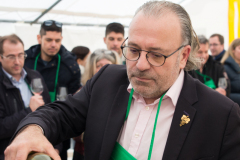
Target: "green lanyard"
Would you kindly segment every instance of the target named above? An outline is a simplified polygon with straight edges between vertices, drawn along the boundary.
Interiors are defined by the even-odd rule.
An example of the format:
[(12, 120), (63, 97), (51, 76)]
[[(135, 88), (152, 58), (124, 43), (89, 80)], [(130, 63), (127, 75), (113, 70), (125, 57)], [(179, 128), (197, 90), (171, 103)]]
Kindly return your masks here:
[[(155, 119), (154, 126), (152, 134), (152, 136), (149, 150), (148, 159), (149, 160), (151, 159), (152, 151), (154, 142), (155, 134), (156, 127), (159, 113), (162, 100), (165, 94), (165, 92), (161, 97), (158, 104), (158, 107)], [(134, 91), (133, 87), (130, 93), (128, 104), (128, 106), (125, 119), (126, 120), (129, 114), (130, 109), (132, 100), (132, 96), (134, 92)]]
[[(202, 76), (204, 80), (204, 84), (209, 87), (213, 89), (217, 89), (216, 88), (215, 84), (213, 80), (210, 76), (206, 75), (205, 75), (201, 73), (197, 70), (194, 71), (199, 75)], [(209, 80), (207, 80), (208, 77)]]
[[(56, 74), (54, 88), (54, 92), (49, 92), (51, 99), (52, 103), (55, 99), (56, 93), (56, 89), (57, 85), (59, 72), (60, 66), (61, 57), (58, 53), (58, 62)], [(35, 71), (37, 68), (37, 62), (39, 57), (41, 53), (41, 51), (37, 56), (35, 60), (34, 69)]]

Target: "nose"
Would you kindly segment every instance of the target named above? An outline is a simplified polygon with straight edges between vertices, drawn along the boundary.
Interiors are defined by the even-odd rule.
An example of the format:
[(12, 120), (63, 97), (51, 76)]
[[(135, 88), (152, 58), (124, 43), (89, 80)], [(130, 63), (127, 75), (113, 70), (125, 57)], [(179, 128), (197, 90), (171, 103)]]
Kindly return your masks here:
[(54, 41), (52, 41), (51, 46), (55, 46), (56, 44), (56, 42)]
[(114, 44), (115, 46), (118, 45), (118, 40), (114, 40)]
[(147, 59), (146, 54), (147, 56), (147, 53), (143, 51), (142, 50), (139, 58), (137, 61), (136, 67), (141, 71), (144, 71), (150, 69), (151, 66)]
[(16, 63), (14, 64), (19, 64), (20, 62), (20, 60), (18, 56), (16, 56), (14, 62)]

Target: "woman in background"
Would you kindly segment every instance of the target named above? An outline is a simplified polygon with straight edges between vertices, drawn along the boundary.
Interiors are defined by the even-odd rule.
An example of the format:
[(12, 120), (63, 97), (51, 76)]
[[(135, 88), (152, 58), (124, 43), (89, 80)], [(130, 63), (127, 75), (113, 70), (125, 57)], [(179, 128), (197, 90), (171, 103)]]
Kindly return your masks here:
[(83, 74), (85, 69), (86, 61), (89, 54), (90, 56), (90, 52), (89, 48), (88, 48), (84, 46), (77, 46), (73, 48), (71, 52), (75, 54), (77, 58), (76, 59), (77, 62), (79, 66), (81, 73), (81, 77)]
[[(87, 81), (93, 77), (104, 65), (109, 64), (122, 64), (122, 61), (121, 63), (120, 58), (117, 52), (109, 50), (103, 49), (98, 49), (88, 56), (86, 63), (85, 70), (81, 81), (83, 86), (85, 85)], [(74, 151), (73, 160), (84, 160), (84, 148), (83, 139), (84, 133), (81, 133), (83, 134), (79, 136), (74, 138), (75, 142), (76, 140)]]
[(81, 81), (84, 86), (88, 80), (92, 78), (94, 74), (96, 74), (104, 65), (109, 64), (121, 64), (120, 58), (117, 52), (109, 50), (103, 49), (99, 49), (90, 54), (89, 56), (86, 63), (85, 71), (84, 73)]
[(240, 105), (240, 39), (235, 39), (231, 44), (229, 47), (228, 51), (226, 52), (221, 61), (224, 65), (224, 67), (230, 80), (231, 84), (231, 91), (230, 96), (229, 98)]

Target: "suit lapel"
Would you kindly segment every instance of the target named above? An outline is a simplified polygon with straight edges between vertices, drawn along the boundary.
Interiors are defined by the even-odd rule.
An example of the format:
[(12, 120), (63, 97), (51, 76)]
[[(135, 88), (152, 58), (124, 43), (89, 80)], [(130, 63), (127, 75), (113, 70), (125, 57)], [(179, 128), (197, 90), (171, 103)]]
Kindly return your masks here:
[(116, 94), (114, 102), (112, 105), (111, 109), (106, 126), (102, 145), (99, 159), (102, 160), (110, 159), (110, 156), (114, 147), (116, 141), (120, 132), (122, 126), (124, 122), (124, 120), (126, 113), (129, 95), (129, 94), (127, 91), (127, 89), (128, 85), (121, 85), (119, 89), (117, 94)]
[[(196, 86), (192, 78), (185, 72), (184, 81), (183, 87), (178, 100), (173, 118), (168, 137), (163, 156), (162, 160), (166, 160), (170, 159), (173, 160), (177, 160), (179, 154), (182, 148), (194, 119), (195, 113), (196, 113), (196, 109), (192, 106), (197, 100)], [(182, 115), (189, 115), (190, 121), (189, 123), (184, 125), (180, 127), (180, 123)]]

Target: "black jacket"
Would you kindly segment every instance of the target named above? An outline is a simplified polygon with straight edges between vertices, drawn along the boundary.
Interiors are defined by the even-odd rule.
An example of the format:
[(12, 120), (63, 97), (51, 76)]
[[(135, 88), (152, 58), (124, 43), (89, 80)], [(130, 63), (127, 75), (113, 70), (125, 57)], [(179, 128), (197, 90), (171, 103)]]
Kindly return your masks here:
[[(39, 108), (36, 112), (29, 114), (18, 127), (19, 130), (26, 125), (30, 123), (38, 123), (44, 130), (45, 135), (53, 144), (67, 138), (79, 135), (84, 131), (85, 156), (85, 160), (109, 160), (111, 154), (125, 120), (129, 96), (127, 89), (129, 83), (126, 72), (126, 66), (118, 65), (106, 65), (96, 74), (87, 83), (80, 91), (72, 96), (70, 94), (64, 102), (58, 101)], [(211, 89), (190, 76), (185, 71), (183, 86), (177, 102), (164, 151), (162, 160), (240, 160), (240, 111), (239, 106), (228, 98)], [(189, 113), (190, 122), (182, 127), (178, 126), (184, 113)]]
[[(61, 60), (59, 74), (57, 86), (60, 87), (67, 87), (69, 95), (70, 94), (72, 94), (76, 92), (80, 87), (80, 70), (78, 65), (74, 58), (69, 51), (67, 51), (65, 47), (62, 45), (59, 51), (60, 57), (61, 55)], [(54, 88), (56, 73), (58, 61), (58, 57), (56, 54), (51, 61), (45, 66), (40, 56), (38, 59), (37, 66), (37, 70), (43, 77), (47, 86), (49, 91), (54, 91)], [(27, 55), (27, 57), (25, 61), (25, 66), (31, 69), (34, 69), (35, 60), (37, 55), (39, 54), (41, 50), (41, 46), (39, 45), (34, 45), (27, 50), (25, 51)], [(58, 91), (58, 89), (55, 90)]]
[[(7, 76), (3, 71), (1, 65), (0, 66), (0, 160), (3, 160), (3, 157), (4, 151), (8, 145), (10, 141), (10, 139), (13, 135), (19, 123), (28, 113), (32, 112), (30, 108), (31, 107), (25, 108), (20, 92), (20, 90), (14, 86)], [(45, 104), (49, 103), (50, 101), (50, 96), (49, 96), (47, 87), (41, 75), (37, 72), (29, 69), (25, 67), (26, 68), (24, 68), (27, 73), (27, 75), (25, 79), (28, 84), (30, 84), (32, 79), (35, 78), (41, 78), (43, 82), (44, 89), (42, 94)]]
[[(228, 85), (226, 89), (227, 96), (229, 96), (231, 88), (230, 82), (225, 71), (224, 67), (220, 62), (213, 60), (213, 57), (211, 56), (209, 56), (208, 60), (204, 66), (203, 69), (202, 74), (210, 76), (213, 80), (216, 87), (217, 88), (218, 88), (218, 84), (219, 78), (224, 77), (226, 77), (227, 79)], [(194, 71), (190, 71), (189, 73), (193, 78), (197, 78), (198, 79), (203, 83), (204, 83), (204, 81), (203, 77), (199, 75)]]
[(240, 105), (240, 69), (239, 64), (236, 63), (234, 59), (230, 56), (229, 56), (227, 60), (224, 63), (224, 67), (227, 73), (231, 83), (231, 88), (230, 99), (231, 99)]
[[(61, 58), (60, 68), (59, 73), (57, 85), (56, 92), (58, 91), (58, 87), (66, 87), (68, 91), (68, 94), (72, 94), (76, 92), (81, 86), (80, 82), (81, 76), (79, 66), (75, 60), (77, 58), (70, 53), (72, 52), (67, 51), (65, 47), (62, 44), (61, 47), (58, 53), (60, 54)], [(49, 91), (53, 92), (54, 90), (55, 81), (58, 62), (58, 55), (55, 55), (51, 61), (45, 66), (41, 58), (39, 56), (37, 63), (37, 69), (36, 69), (43, 77), (47, 86)], [(34, 45), (24, 52), (28, 53), (27, 54), (27, 57), (25, 61), (25, 66), (26, 66), (31, 69), (34, 69), (35, 60), (37, 56), (41, 51), (41, 45)], [(70, 149), (70, 140), (67, 140), (63, 142), (62, 155), (69, 147)]]

